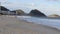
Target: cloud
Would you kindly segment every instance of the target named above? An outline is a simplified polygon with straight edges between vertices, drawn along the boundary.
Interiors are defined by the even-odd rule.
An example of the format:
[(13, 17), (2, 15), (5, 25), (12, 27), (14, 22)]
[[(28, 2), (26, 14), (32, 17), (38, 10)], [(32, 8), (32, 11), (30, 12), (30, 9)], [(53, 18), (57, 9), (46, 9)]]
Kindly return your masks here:
[(34, 4), (30, 3), (16, 3), (18, 2), (14, 3), (6, 4), (9, 6), (16, 6), (14, 7), (19, 6), (17, 7), (22, 6), (34, 6)]
[(14, 9), (12, 10), (17, 9), (21, 8), (19, 7), (31, 8), (33, 9), (35, 6), (35, 4), (33, 3), (26, 3), (14, 2), (3, 2), (2, 5), (10, 9)]
[(9, 1), (7, 0), (0, 0), (1, 3)]
[(48, 1), (60, 1), (60, 0), (45, 0)]

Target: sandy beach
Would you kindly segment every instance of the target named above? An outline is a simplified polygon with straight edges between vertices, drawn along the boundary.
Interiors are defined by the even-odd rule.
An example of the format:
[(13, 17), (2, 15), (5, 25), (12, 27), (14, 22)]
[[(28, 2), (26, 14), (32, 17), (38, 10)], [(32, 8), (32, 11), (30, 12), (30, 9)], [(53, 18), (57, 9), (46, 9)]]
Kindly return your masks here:
[(60, 31), (56, 29), (48, 27), (43, 25), (35, 24), (25, 21), (17, 19), (15, 16), (9, 16), (5, 15), (7, 16), (3, 15), (1, 16), (0, 17), (0, 34), (60, 34)]

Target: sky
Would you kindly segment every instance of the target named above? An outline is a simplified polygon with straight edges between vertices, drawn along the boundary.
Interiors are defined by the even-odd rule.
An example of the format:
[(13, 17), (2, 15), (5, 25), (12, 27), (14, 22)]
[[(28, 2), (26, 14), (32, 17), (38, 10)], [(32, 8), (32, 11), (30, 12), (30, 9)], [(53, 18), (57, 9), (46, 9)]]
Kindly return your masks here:
[(1, 1), (1, 5), (11, 10), (15, 10), (20, 9), (26, 12), (27, 13), (28, 13), (33, 9), (37, 9), (42, 12), (46, 15), (56, 14), (60, 15), (60, 0), (1, 0), (0, 3)]

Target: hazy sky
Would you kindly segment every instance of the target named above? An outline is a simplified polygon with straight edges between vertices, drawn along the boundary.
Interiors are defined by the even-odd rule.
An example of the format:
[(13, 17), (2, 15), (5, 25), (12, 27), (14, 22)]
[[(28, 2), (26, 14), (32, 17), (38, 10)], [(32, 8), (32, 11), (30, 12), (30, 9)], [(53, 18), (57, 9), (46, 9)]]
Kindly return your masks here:
[(2, 3), (0, 4), (6, 7), (11, 10), (21, 9), (28, 13), (32, 10), (30, 9), (37, 9), (41, 11), (47, 15), (54, 14), (59, 14), (60, 16), (60, 0), (1, 0), (0, 2)]

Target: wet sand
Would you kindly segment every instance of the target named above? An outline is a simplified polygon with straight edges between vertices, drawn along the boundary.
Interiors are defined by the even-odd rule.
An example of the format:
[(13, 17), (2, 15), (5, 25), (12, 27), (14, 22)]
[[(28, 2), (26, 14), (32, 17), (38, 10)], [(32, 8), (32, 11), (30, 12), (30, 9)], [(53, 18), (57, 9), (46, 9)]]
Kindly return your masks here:
[(0, 34), (60, 34), (60, 31), (56, 29), (48, 27), (48, 26), (41, 25), (35, 24), (28, 22), (27, 22), (23, 20), (19, 20), (14, 16), (6, 16), (2, 15), (4, 16), (0, 16)]

